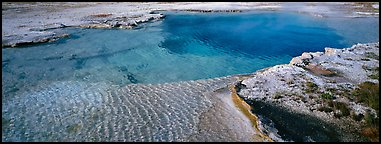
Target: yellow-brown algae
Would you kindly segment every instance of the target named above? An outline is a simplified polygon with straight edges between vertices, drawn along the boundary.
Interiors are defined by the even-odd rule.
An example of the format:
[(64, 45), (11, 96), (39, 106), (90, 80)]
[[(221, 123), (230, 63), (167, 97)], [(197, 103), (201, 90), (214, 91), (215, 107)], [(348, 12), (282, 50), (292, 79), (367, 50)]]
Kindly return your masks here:
[(235, 85), (231, 85), (230, 88), (231, 93), (232, 95), (232, 99), (234, 103), (239, 109), (251, 122), (252, 123), (254, 128), (259, 132), (259, 136), (262, 138), (266, 139), (271, 142), (273, 142), (273, 140), (269, 137), (261, 132), (259, 128), (258, 117), (249, 111), (253, 108), (248, 104), (243, 100), (243, 99), (239, 97), (236, 91), (236, 89)]

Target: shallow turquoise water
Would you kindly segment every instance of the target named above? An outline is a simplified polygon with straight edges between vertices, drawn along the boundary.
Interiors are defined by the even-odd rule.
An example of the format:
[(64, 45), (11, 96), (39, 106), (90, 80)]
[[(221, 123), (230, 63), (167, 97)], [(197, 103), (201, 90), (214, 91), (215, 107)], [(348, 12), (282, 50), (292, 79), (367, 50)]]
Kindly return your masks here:
[[(251, 73), (263, 68), (275, 65), (288, 63), (293, 56), (297, 56), (306, 51), (323, 51), (325, 47), (345, 48), (353, 44), (379, 41), (379, 18), (316, 18), (301, 14), (291, 13), (266, 12), (231, 14), (189, 14), (168, 12), (165, 20), (144, 24), (133, 30), (111, 29), (82, 29), (68, 28), (64, 30), (70, 33), (70, 37), (51, 43), (40, 44), (26, 47), (2, 49), (2, 89), (3, 99), (2, 114), (3, 120), (2, 141), (168, 141), (173, 140), (178, 141), (191, 134), (193, 126), (197, 124), (201, 110), (210, 105), (203, 92), (226, 85), (230, 78), (154, 85), (137, 85), (121, 86), (133, 83), (160, 83), (221, 77), (234, 74)], [(337, 134), (333, 128), (326, 130), (320, 128), (324, 123), (310, 119), (283, 113), (270, 107), (270, 111), (265, 110), (259, 115), (271, 119), (284, 140), (303, 141), (337, 141)], [(288, 128), (302, 128), (307, 126), (306, 132), (298, 133)], [(289, 123), (281, 123), (284, 117), (298, 117)], [(306, 121), (310, 121), (303, 125), (293, 125)], [(274, 110), (277, 114), (271, 115)]]
[(234, 74), (251, 73), (257, 70), (271, 66), (288, 63), (294, 57), (308, 51), (323, 51), (325, 47), (331, 47), (344, 48), (360, 42), (374, 42), (379, 41), (379, 25), (378, 18), (317, 18), (306, 15), (293, 13), (264, 12), (233, 14), (197, 14), (168, 12), (166, 18), (161, 21), (145, 24), (135, 30), (107, 29), (79, 29), (69, 28), (65, 29), (71, 36), (53, 43), (41, 44), (20, 48), (14, 48), (2, 49), (2, 74), (3, 94), (15, 92), (42, 82), (69, 80), (92, 82), (109, 81), (120, 86), (131, 83), (160, 83), (211, 78), (225, 76)]

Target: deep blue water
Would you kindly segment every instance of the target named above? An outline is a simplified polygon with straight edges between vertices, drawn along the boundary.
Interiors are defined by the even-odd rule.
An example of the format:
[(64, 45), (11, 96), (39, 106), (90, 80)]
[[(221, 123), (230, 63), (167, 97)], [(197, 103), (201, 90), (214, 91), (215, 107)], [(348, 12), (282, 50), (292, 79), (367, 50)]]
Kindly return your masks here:
[(219, 54), (206, 52), (206, 50), (198, 45), (205, 45), (214, 51), (230, 53), (232, 54), (236, 53), (243, 54), (250, 58), (270, 57), (297, 56), (306, 51), (320, 51), (326, 46), (342, 48), (349, 45), (341, 42), (344, 38), (337, 34), (334, 29), (327, 27), (325, 23), (318, 19), (314, 19), (304, 15), (277, 13), (264, 13), (260, 14), (243, 14), (239, 15), (235, 14), (219, 15), (202, 15), (198, 14), (192, 15), (171, 16), (167, 17), (163, 29), (171, 34), (159, 45), (174, 53), (181, 54), (208, 55), (217, 55)]
[(197, 14), (168, 12), (165, 20), (144, 24), (140, 27), (133, 30), (111, 29), (85, 29), (69, 28), (65, 29), (71, 36), (56, 42), (17, 48), (2, 49), (2, 74), (3, 94), (8, 94), (44, 82), (67, 80), (94, 82), (103, 81), (109, 81), (119, 85), (134, 83), (159, 83), (212, 78), (235, 74), (250, 73), (260, 69), (279, 64), (289, 63), (292, 57), (300, 55), (304, 52), (323, 51), (325, 47), (332, 47), (343, 48), (358, 43), (379, 41), (379, 23), (378, 18), (317, 18), (306, 15), (294, 13), (264, 12), (231, 14), (227, 13)]

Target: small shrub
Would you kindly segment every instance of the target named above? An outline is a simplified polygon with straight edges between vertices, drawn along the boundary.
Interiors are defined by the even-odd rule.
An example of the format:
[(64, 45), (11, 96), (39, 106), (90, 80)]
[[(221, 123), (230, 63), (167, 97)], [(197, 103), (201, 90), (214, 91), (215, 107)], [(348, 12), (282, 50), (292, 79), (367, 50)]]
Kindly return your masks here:
[(358, 114), (358, 115), (354, 113), (351, 114), (353, 120), (357, 121), (361, 121), (364, 117), (364, 115), (362, 114)]
[(347, 105), (347, 104), (340, 102), (328, 101), (328, 105), (331, 107), (332, 107), (336, 110), (340, 110), (341, 114), (337, 114), (337, 117), (345, 116), (349, 116), (350, 114), (350, 110)]
[(379, 67), (373, 67), (365, 65), (362, 65), (362, 67), (364, 70), (371, 71), (379, 71)]
[(336, 102), (336, 108), (340, 110), (343, 117), (344, 116), (349, 116), (350, 115), (350, 111), (347, 106), (347, 104), (340, 102)]
[(379, 123), (379, 122), (378, 118), (375, 118), (375, 117), (372, 113), (368, 112), (366, 112), (364, 118), (365, 121), (368, 126), (374, 127), (378, 127)]
[(318, 87), (315, 83), (311, 82), (307, 82), (306, 84), (307, 88), (306, 91), (307, 93), (311, 93), (317, 91), (318, 89)]
[(379, 56), (376, 54), (372, 52), (366, 52), (365, 55), (368, 59), (369, 58), (379, 60)]
[(365, 104), (374, 109), (379, 113), (379, 84), (374, 83), (370, 82), (365, 82), (360, 84), (359, 83), (359, 88), (355, 89), (352, 93), (352, 95), (354, 95), (357, 102), (365, 103)]
[(326, 88), (326, 92), (327, 91), (331, 93), (339, 92), (338, 91), (338, 89), (334, 88)]
[(365, 128), (364, 128), (362, 132), (361, 131), (362, 135), (363, 135), (371, 139), (369, 140), (372, 142), (379, 142), (379, 129), (374, 127), (367, 127)]
[(362, 68), (368, 71), (372, 72), (372, 74), (367, 76), (370, 78), (373, 79), (379, 79), (379, 67), (371, 67), (364, 65), (363, 64)]
[(362, 133), (363, 135), (368, 137), (372, 141), (378, 141), (379, 137), (379, 120), (378, 116), (377, 119), (372, 113), (368, 112), (366, 112), (364, 118), (364, 119), (366, 123), (367, 127), (363, 129)]
[(374, 79), (379, 79), (379, 73), (378, 72), (370, 75), (368, 75), (369, 78)]
[(307, 66), (308, 65), (310, 64), (310, 61), (307, 59), (302, 59), (303, 64)]
[(333, 107), (334, 107), (335, 103), (334, 105), (335, 102), (334, 102), (330, 100), (331, 101), (326, 102), (328, 103), (328, 106)]
[(372, 70), (372, 74), (370, 75), (367, 76), (373, 79), (379, 79), (379, 67), (374, 68)]
[(326, 112), (331, 112), (334, 110), (332, 108), (323, 106), (324, 107), (320, 107), (316, 110)]
[(324, 99), (328, 100), (332, 100), (333, 98), (333, 96), (329, 93), (324, 93), (320, 95), (322, 96), (321, 97)]
[(341, 118), (342, 116), (342, 114), (338, 113), (334, 113), (334, 117), (337, 118)]

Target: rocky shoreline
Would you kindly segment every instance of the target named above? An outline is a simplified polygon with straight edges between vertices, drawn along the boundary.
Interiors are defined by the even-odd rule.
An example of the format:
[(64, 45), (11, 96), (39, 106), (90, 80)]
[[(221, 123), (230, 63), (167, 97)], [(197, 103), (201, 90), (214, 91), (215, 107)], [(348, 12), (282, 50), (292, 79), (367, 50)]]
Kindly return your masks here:
[(368, 83), (379, 86), (379, 42), (375, 43), (361, 44), (354, 45), (350, 48), (338, 49), (330, 48), (326, 48), (325, 52), (305, 53), (298, 57), (293, 58), (289, 64), (279, 65), (261, 70), (245, 77), (242, 81), (237, 83), (239, 97), (249, 100), (255, 100), (264, 102), (284, 108), (292, 112), (313, 116), (336, 125), (351, 133), (361, 133), (366, 122), (364, 115), (371, 113), (374, 119), (378, 119), (378, 110), (364, 103), (356, 101), (361, 95), (355, 97), (353, 92), (360, 87), (361, 84)]
[(140, 23), (144, 23), (159, 20), (165, 17), (160, 11), (178, 11), (201, 12), (239, 12), (243, 9), (258, 9), (265, 5), (265, 8), (272, 7), (276, 7), (277, 3), (216, 3), (132, 3), (83, 3), (79, 4), (75, 3), (2, 3), (3, 20), (2, 31), (2, 48), (15, 47), (27, 44), (50, 42), (62, 37), (66, 37), (69, 34), (60, 34), (65, 32), (59, 30), (66, 27), (93, 28), (114, 28), (131, 29), (138, 26)]
[(378, 4), (362, 3), (290, 3), (268, 2), (246, 3), (231, 3), (227, 2), (215, 3), (199, 3), (195, 2), (183, 3), (80, 3), (44, 3), (27, 2), (23, 3), (2, 3), (2, 46), (3, 48), (20, 46), (26, 44), (38, 43), (55, 41), (59, 38), (68, 36), (61, 29), (67, 27), (96, 28), (119, 28), (130, 29), (135, 27), (142, 23), (159, 20), (165, 17), (160, 11), (181, 11), (202, 13), (219, 12), (226, 12), (231, 13), (247, 11), (264, 10), (268, 10), (272, 11), (281, 10), (290, 11), (309, 14), (313, 16), (322, 17), (336, 16), (338, 14), (344, 17), (357, 17), (378, 16)]

